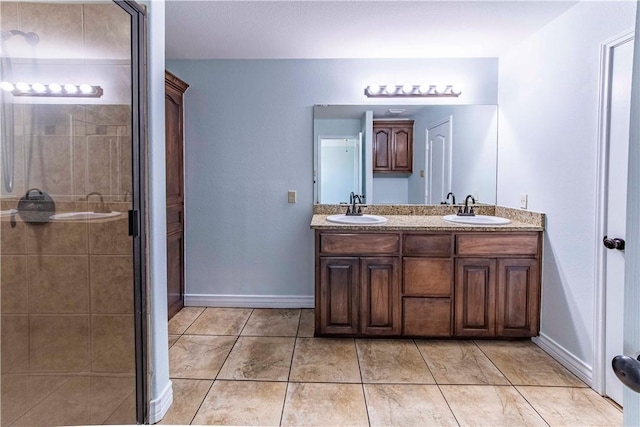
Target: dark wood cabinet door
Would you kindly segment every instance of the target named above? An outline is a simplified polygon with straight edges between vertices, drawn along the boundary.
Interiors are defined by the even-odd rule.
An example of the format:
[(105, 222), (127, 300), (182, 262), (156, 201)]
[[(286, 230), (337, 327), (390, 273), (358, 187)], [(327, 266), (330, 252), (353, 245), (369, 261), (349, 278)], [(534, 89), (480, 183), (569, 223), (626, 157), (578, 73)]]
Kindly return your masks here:
[(373, 173), (400, 173), (404, 174), (412, 172), (413, 162), (413, 121), (403, 120), (405, 121), (378, 121), (373, 123)]
[(495, 313), (496, 271), (496, 260), (483, 258), (458, 258), (455, 263), (455, 334), (459, 336), (470, 336), (485, 337), (494, 336), (496, 331)]
[(362, 258), (360, 262), (361, 292), (360, 308), (361, 322), (360, 333), (368, 335), (399, 335), (401, 331), (400, 287), (399, 258), (393, 257), (377, 257), (375, 258)]
[(169, 319), (184, 306), (184, 169), (183, 165), (184, 147), (183, 114), (184, 116), (183, 95), (187, 88), (187, 84), (169, 72), (165, 72), (165, 125), (166, 175), (166, 207), (167, 229), (167, 275), (168, 315)]
[(166, 191), (167, 205), (174, 205), (183, 202), (184, 196), (183, 173), (183, 115), (182, 94), (177, 91), (174, 87), (168, 84), (165, 93), (165, 107), (166, 167)]
[(391, 171), (392, 169), (391, 151), (392, 139), (392, 132), (391, 128), (380, 128), (374, 127), (373, 136), (373, 171), (378, 172)]
[(358, 334), (359, 282), (359, 258), (338, 258), (328, 257), (320, 258), (319, 285), (319, 301), (315, 308), (320, 310), (320, 318), (319, 333), (324, 334)]
[(181, 230), (167, 235), (167, 289), (168, 311), (168, 318), (172, 317), (184, 307), (184, 244), (183, 233)]
[(392, 134), (392, 163), (391, 170), (395, 172), (405, 172), (409, 173), (412, 172), (413, 160), (412, 162), (413, 127), (402, 127), (400, 128), (394, 128)]
[(499, 259), (498, 264), (498, 274), (496, 330), (497, 335), (518, 337), (537, 336), (539, 327), (539, 303), (540, 298), (539, 279), (539, 265), (536, 259)]

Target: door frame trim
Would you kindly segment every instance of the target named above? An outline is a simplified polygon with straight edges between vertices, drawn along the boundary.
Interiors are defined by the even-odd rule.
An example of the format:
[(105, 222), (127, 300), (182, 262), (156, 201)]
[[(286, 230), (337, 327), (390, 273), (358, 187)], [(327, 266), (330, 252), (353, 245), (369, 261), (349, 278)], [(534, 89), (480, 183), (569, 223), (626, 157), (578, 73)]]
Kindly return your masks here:
[(611, 94), (612, 62), (614, 49), (634, 39), (634, 29), (630, 29), (601, 43), (600, 50), (599, 95), (597, 153), (597, 164), (596, 168), (597, 176), (595, 226), (594, 242), (596, 242), (594, 260), (595, 293), (594, 298), (594, 361), (592, 369), (592, 388), (603, 396), (605, 392), (605, 380), (606, 370), (609, 365), (605, 355), (606, 347), (605, 324), (606, 319), (605, 256), (605, 247), (599, 243), (606, 227), (607, 218), (606, 213), (607, 197), (606, 190), (608, 182), (607, 177), (608, 169), (610, 106)]

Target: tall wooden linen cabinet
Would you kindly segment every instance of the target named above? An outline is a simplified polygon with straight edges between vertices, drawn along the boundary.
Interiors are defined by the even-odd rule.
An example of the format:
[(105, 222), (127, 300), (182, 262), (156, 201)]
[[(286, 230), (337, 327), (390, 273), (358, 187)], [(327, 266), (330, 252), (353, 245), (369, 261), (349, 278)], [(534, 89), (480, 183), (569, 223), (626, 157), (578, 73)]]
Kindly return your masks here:
[(184, 110), (183, 103), (184, 95), (189, 85), (171, 73), (166, 70), (165, 75), (165, 103), (166, 159), (166, 209), (167, 231), (167, 284), (168, 316), (169, 320), (184, 307), (184, 168), (183, 164), (184, 138)]

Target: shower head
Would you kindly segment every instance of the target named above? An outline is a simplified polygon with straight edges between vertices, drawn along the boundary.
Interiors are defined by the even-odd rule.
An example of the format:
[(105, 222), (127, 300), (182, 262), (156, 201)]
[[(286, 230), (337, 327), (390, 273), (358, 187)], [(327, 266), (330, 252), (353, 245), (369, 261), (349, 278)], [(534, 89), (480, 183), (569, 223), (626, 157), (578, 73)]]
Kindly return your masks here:
[(8, 40), (10, 38), (16, 35), (22, 36), (25, 40), (28, 45), (34, 46), (39, 43), (39, 37), (37, 33), (33, 32), (28, 32), (26, 33), (22, 31), (18, 30), (8, 30), (10, 31), (5, 31), (1, 33), (1, 37), (2, 41)]

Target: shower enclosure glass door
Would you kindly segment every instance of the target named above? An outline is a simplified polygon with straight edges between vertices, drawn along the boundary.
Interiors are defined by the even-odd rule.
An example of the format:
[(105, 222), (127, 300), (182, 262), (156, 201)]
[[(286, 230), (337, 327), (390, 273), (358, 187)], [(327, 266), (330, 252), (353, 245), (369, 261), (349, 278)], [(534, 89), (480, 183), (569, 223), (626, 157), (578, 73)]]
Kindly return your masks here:
[(0, 2), (1, 47), (1, 94), (0, 273), (0, 425), (54, 425), (133, 424), (141, 420), (140, 403), (144, 404), (144, 336), (141, 330), (143, 307), (139, 235), (132, 238), (129, 217), (139, 218), (140, 195), (140, 134), (137, 55), (139, 20), (135, 6), (129, 2)]

